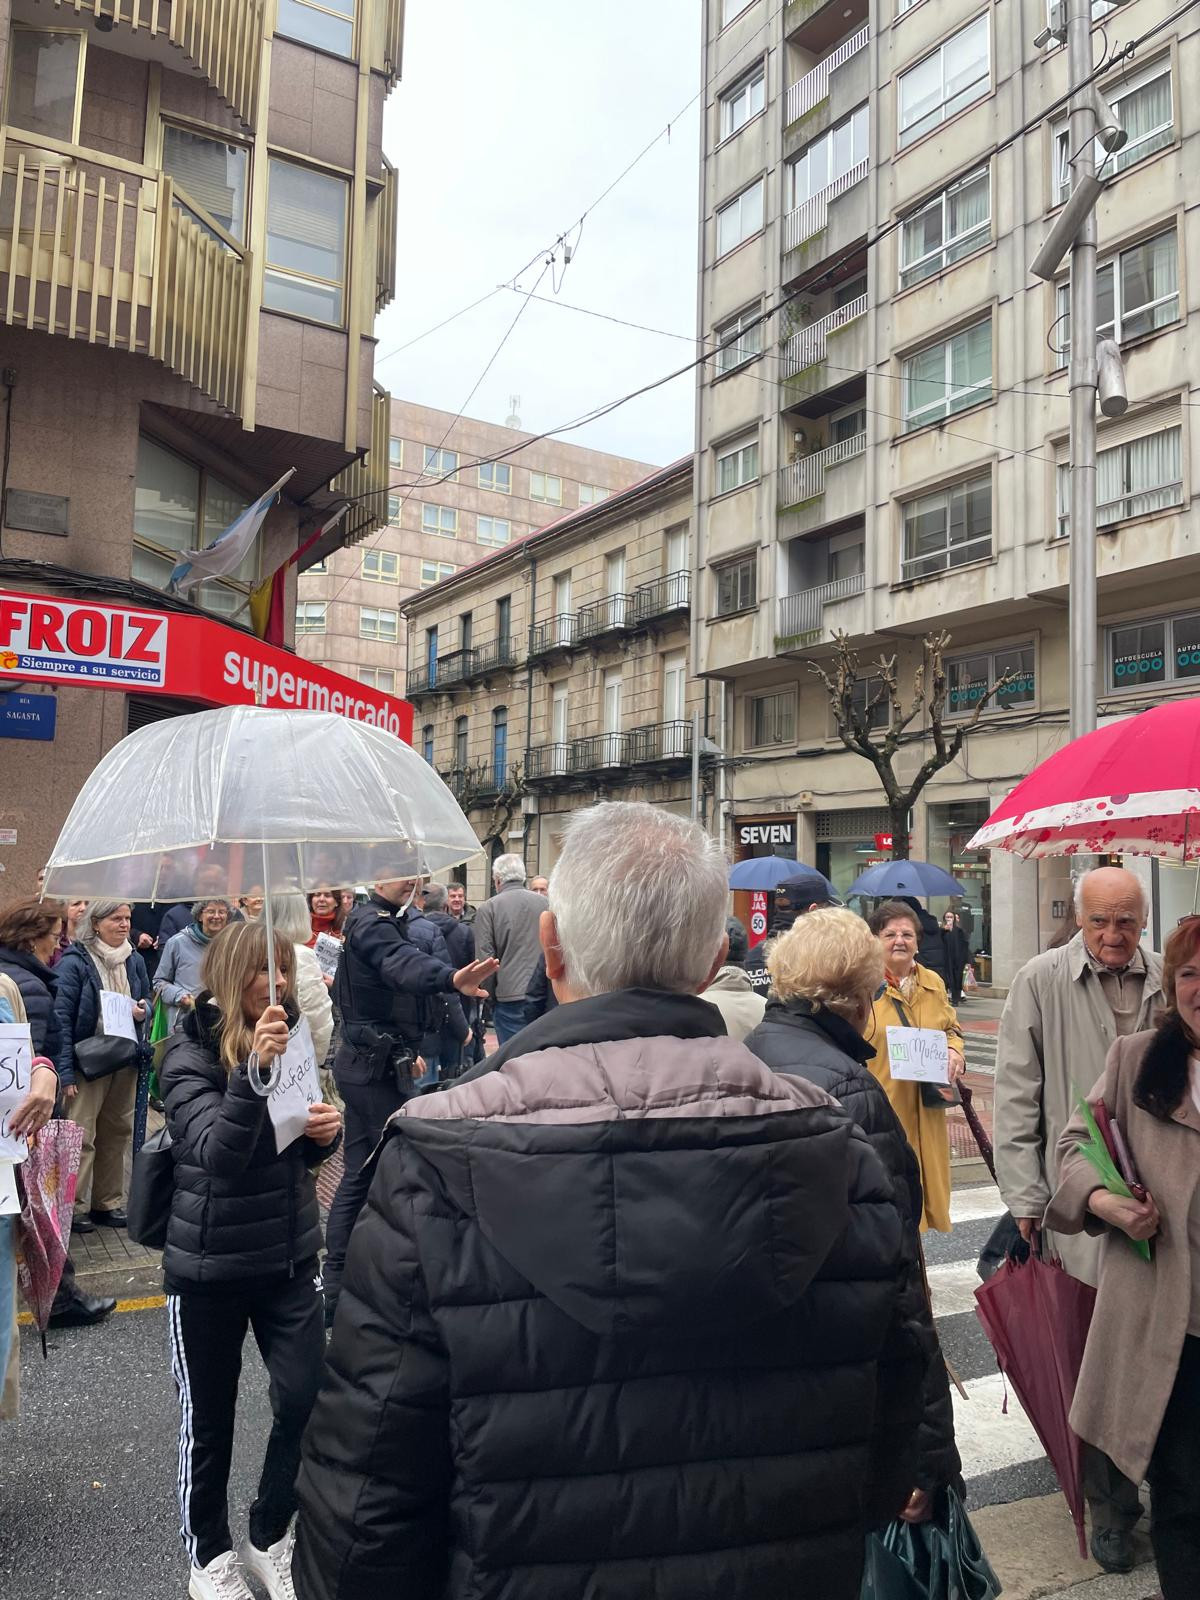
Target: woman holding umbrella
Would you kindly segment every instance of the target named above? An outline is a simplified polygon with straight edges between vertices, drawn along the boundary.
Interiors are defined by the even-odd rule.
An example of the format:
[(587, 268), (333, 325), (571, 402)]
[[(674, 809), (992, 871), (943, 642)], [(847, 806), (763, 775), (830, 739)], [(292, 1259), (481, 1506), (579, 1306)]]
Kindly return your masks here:
[[(950, 1232), (950, 1148), (944, 1108), (954, 1090), (892, 1079), (887, 1046), (887, 1027), (901, 1026), (944, 1031), (947, 1041), (951, 1086), (965, 1071), (964, 1040), (941, 977), (916, 961), (923, 929), (917, 913), (904, 901), (890, 900), (881, 904), (869, 918), (870, 931), (877, 936), (884, 957), (885, 984), (874, 1004), (866, 1036), (874, 1052), (868, 1064), (871, 1072), (884, 1088), (920, 1166), (924, 1205), (920, 1225), (922, 1231)], [(927, 1101), (924, 1090), (933, 1091)]]
[[(1075, 1433), (1107, 1454), (1135, 1484), (1148, 1479), (1152, 1498), (1152, 1539), (1163, 1600), (1194, 1600), (1200, 1568), (1200, 917), (1186, 917), (1168, 939), (1164, 953), (1163, 987), (1167, 1010), (1157, 1028), (1119, 1037), (1109, 1051), (1105, 1072), (1088, 1097), (1093, 1106), (1102, 1101), (1127, 1146), (1130, 1174), (1145, 1184), (1144, 1200), (1112, 1194), (1079, 1146), (1089, 1137), (1082, 1113), (1069, 1122), (1057, 1146), (1059, 1185), (1046, 1212), (1045, 1225), (1060, 1233), (1098, 1232), (1104, 1236), (1098, 1293), (1070, 1420)], [(1154, 1240), (1151, 1262), (1129, 1247), (1129, 1241)]]

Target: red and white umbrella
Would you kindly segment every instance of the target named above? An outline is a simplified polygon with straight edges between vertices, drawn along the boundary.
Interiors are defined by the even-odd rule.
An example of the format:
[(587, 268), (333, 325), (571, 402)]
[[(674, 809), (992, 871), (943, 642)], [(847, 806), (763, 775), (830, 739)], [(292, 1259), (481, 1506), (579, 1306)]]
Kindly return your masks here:
[(969, 850), (1004, 848), (1024, 858), (1113, 853), (1147, 854), (1182, 863), (1200, 863), (1200, 697), (1170, 702), (1111, 724), (1070, 743), (1043, 762), (1008, 795), (968, 843)]

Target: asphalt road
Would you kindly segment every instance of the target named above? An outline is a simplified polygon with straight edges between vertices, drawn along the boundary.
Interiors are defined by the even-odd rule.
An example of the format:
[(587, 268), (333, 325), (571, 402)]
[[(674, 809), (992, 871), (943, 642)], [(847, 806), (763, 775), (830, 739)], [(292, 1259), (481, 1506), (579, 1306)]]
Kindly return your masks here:
[[(167, 1349), (165, 1310), (119, 1312), (97, 1329), (52, 1331), (48, 1337), (49, 1361), (44, 1363), (34, 1330), (22, 1329), (21, 1418), (16, 1424), (0, 1423), (0, 1595), (5, 1600), (161, 1600), (186, 1596), (188, 1563), (179, 1538), (175, 1492), (178, 1414)], [(242, 1540), (270, 1421), (265, 1375), (251, 1339), (247, 1339), (230, 1501), (233, 1536)]]

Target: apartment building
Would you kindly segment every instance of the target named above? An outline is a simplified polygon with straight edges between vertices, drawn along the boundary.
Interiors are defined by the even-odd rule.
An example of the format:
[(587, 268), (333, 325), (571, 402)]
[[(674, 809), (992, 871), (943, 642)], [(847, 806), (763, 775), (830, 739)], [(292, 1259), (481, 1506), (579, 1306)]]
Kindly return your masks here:
[(518, 427), (497, 425), (400, 400), (392, 400), (389, 451), (390, 486), (387, 525), (359, 548), (335, 552), (321, 568), (308, 568), (297, 589), (297, 647), (302, 655), (388, 692), (404, 683), (405, 651), (398, 605), (409, 595), (432, 586), (571, 510), (596, 505), (653, 470), (649, 465), (551, 439), (534, 441)]
[[(316, 560), (386, 521), (389, 397), (374, 384), (373, 316), (394, 294), (397, 183), (381, 147), (384, 103), (400, 72), (404, 0), (104, 0), (0, 0), (0, 164), (0, 380), (5, 388), (0, 623), (0, 731), (6, 782), (0, 808), (1, 864), (13, 889), (29, 888), (81, 783), (105, 751), (141, 722), (205, 706), (243, 702), (325, 706), (408, 733), (406, 706), (258, 640), (248, 627), (249, 592), (348, 504), (348, 516), (307, 551)], [(281, 496), (241, 568), (179, 596), (165, 592), (183, 552), (205, 546), (291, 470)], [(287, 575), (287, 639), (294, 607), (295, 567)]]
[[(564, 823), (572, 811), (601, 799), (648, 800), (688, 816), (692, 807), (693, 717), (705, 735), (708, 695), (688, 667), (693, 466), (690, 456), (595, 505), (582, 507), (401, 603), (410, 641), (406, 693), (414, 708), (414, 745), (450, 784), (493, 858), (508, 849), (523, 853), (530, 874), (550, 871), (559, 853)], [(488, 894), (487, 857), (470, 862), (465, 880), (471, 898)], [(702, 753), (698, 799), (704, 813), (711, 816), (711, 757)]]
[[(1064, 112), (1043, 113), (1067, 93), (1066, 50), (1033, 43), (1046, 21), (1043, 5), (905, 0), (707, 0), (700, 329), (718, 344), (700, 379), (693, 649), (698, 672), (723, 690), (720, 741), (737, 762), (729, 786), (729, 820), (749, 851), (769, 822), (842, 889), (886, 848), (887, 819), (871, 766), (841, 747), (812, 662), (828, 655), (835, 629), (852, 636), (866, 672), (882, 650), (910, 675), (927, 630), (950, 630), (949, 716), (967, 715), (988, 683), (1007, 671), (1015, 676), (967, 739), (962, 756), (928, 785), (912, 818), (912, 853), (948, 867), (965, 886), (974, 946), (1001, 984), (1051, 936), (1068, 901), (1067, 864), (969, 854), (965, 843), (1000, 795), (1067, 737), (1067, 357), (1070, 336), (1067, 281), (1045, 286), (1027, 269), (1072, 181)], [(1200, 666), (1200, 535), (1191, 470), (1200, 361), (1185, 337), (1200, 285), (1190, 268), (1200, 240), (1184, 174), (1196, 170), (1200, 116), (1181, 88), (1200, 67), (1200, 37), (1185, 16), (1098, 80), (1127, 135), (1098, 206), (1100, 326), (1121, 344), (1131, 402), (1127, 416), (1099, 427), (1099, 716), (1122, 716), (1169, 695), (1189, 693)], [(1095, 60), (1169, 17), (1167, 0), (1136, 0), (1118, 9), (1096, 0)], [(1131, 860), (1153, 883), (1157, 926), (1169, 930), (1184, 890), (1182, 874)], [(901, 748), (909, 771), (926, 753), (922, 735)]]

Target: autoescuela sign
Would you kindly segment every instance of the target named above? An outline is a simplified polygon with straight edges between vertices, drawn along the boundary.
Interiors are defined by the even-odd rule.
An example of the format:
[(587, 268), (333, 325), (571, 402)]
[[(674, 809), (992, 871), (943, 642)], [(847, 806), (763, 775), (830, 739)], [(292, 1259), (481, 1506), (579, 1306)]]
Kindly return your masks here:
[(141, 608), (61, 600), (55, 597), (0, 588), (0, 678), (53, 682), (140, 693), (156, 693), (218, 705), (247, 704), (327, 711), (379, 726), (406, 740), (411, 740), (413, 713), (407, 702), (375, 690), (207, 618)]

